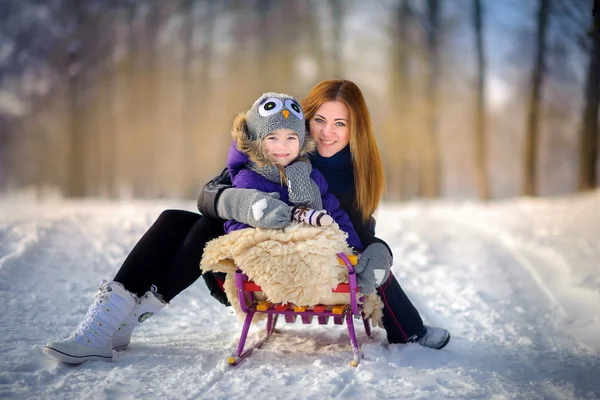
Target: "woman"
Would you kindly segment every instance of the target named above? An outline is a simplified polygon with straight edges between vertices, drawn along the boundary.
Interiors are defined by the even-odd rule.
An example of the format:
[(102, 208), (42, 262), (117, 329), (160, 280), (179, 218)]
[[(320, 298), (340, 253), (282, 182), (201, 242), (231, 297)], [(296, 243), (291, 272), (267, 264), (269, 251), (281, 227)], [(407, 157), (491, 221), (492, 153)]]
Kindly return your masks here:
[[(160, 310), (174, 297), (198, 279), (201, 273), (198, 267), (205, 243), (224, 234), (222, 219), (234, 219), (254, 227), (269, 228), (281, 228), (289, 224), (293, 216), (292, 208), (276, 198), (255, 190), (231, 188), (227, 170), (207, 184), (198, 201), (198, 207), (204, 216), (195, 213), (179, 210), (165, 210), (132, 250), (111, 282), (103, 282), (85, 317), (76, 330), (67, 340), (47, 343), (44, 353), (63, 362), (76, 363), (97, 359), (112, 360), (112, 350), (126, 348), (135, 327)], [(360, 89), (352, 82), (344, 80), (331, 80), (319, 83), (311, 90), (303, 105), (310, 133), (317, 142), (317, 152), (310, 158), (313, 165), (324, 175), (330, 190), (340, 200), (340, 207), (348, 213), (365, 249), (356, 267), (358, 285), (365, 294), (376, 288), (384, 303), (383, 322), (389, 343), (416, 342), (427, 347), (441, 349), (449, 342), (450, 334), (444, 329), (424, 326), (420, 316), (392, 274), (380, 285), (378, 271), (389, 271), (392, 264), (392, 255), (388, 245), (374, 235), (375, 222), (372, 216), (378, 205), (384, 189), (383, 169), (372, 129), (370, 116)], [(204, 277), (212, 295), (227, 304), (218, 276), (205, 273)], [(252, 205), (260, 201), (268, 212), (260, 213), (260, 219), (252, 211)]]
[[(382, 164), (372, 128), (370, 115), (361, 91), (353, 82), (345, 80), (327, 80), (314, 86), (302, 104), (310, 133), (316, 143), (317, 151), (309, 157), (311, 162), (324, 176), (329, 186), (329, 191), (339, 199), (341, 209), (347, 211), (364, 248), (356, 268), (358, 285), (362, 293), (369, 293), (376, 289), (384, 303), (383, 322), (389, 343), (416, 342), (430, 348), (441, 349), (450, 341), (450, 333), (444, 329), (424, 326), (420, 316), (392, 274), (386, 275), (392, 265), (392, 255), (389, 246), (382, 240), (374, 236), (375, 221), (372, 216), (378, 206), (384, 190), (384, 176)], [(270, 213), (259, 220), (255, 219), (247, 201), (241, 200), (248, 196), (248, 189), (236, 189), (222, 183), (224, 177), (219, 177), (208, 183), (198, 204), (201, 211), (216, 218), (234, 219), (260, 228), (280, 228), (288, 223), (281, 225), (281, 221), (290, 221), (290, 207), (284, 203), (260, 193), (252, 193), (255, 202), (268, 202)], [(377, 279), (383, 276), (383, 270), (387, 278), (384, 283)]]

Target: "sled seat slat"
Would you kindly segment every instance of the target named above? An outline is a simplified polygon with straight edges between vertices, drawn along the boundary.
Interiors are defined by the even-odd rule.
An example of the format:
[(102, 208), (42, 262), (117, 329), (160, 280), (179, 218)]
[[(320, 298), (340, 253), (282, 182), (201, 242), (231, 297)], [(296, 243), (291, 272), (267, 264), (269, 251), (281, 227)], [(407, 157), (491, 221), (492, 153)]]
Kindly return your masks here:
[(272, 303), (267, 301), (259, 301), (256, 307), (257, 310), (260, 311), (265, 311), (269, 309), (272, 305)]
[(313, 307), (313, 311), (319, 313), (323, 313), (325, 310), (326, 312), (327, 306), (325, 305), (316, 305)]
[(347, 307), (346, 305), (337, 305), (333, 307), (332, 308), (332, 313), (335, 314), (339, 315), (343, 314)]

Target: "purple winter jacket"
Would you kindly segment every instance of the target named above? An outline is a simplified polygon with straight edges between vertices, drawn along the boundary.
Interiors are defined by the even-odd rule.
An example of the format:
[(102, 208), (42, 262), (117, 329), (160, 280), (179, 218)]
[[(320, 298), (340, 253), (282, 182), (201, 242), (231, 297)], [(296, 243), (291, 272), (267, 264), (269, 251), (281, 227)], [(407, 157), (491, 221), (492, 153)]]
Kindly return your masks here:
[[(248, 156), (240, 152), (236, 147), (234, 142), (229, 151), (227, 162), (227, 166), (232, 181), (233, 187), (255, 189), (266, 193), (277, 192), (280, 196), (280, 200), (290, 205), (287, 188), (277, 183), (271, 181), (244, 166), (249, 161)], [(342, 230), (348, 234), (347, 243), (356, 250), (363, 250), (363, 247), (357, 234), (347, 213), (340, 208), (338, 199), (332, 194), (328, 192), (328, 186), (326, 180), (319, 171), (313, 168), (310, 176), (316, 183), (320, 191), (323, 207), (339, 226)], [(224, 225), (225, 232), (228, 233), (233, 231), (250, 227), (250, 226), (234, 220), (228, 220)]]

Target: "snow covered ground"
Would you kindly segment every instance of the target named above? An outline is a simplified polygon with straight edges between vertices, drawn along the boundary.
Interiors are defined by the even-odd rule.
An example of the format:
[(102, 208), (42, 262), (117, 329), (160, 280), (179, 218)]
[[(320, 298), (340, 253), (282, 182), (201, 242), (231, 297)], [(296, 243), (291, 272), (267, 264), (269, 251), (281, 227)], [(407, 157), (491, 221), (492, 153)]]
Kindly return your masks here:
[[(241, 365), (232, 369), (225, 361), (236, 345), (241, 325), (231, 311), (210, 298), (202, 279), (172, 301), (171, 305), (139, 328), (128, 351), (117, 353), (114, 363), (95, 361), (76, 366), (61, 365), (43, 356), (42, 349), (47, 340), (67, 337), (84, 314), (102, 278), (112, 278), (131, 247), (164, 208), (194, 208), (192, 203), (142, 202), (115, 203), (100, 201), (71, 202), (60, 200), (37, 203), (14, 197), (0, 201), (0, 398), (108, 398), (240, 398), (248, 395), (255, 398), (459, 399), (543, 399), (600, 398), (600, 191), (589, 195), (551, 200), (513, 200), (483, 205), (478, 203), (422, 202), (383, 205), (378, 216), (378, 234), (390, 244), (396, 257), (393, 270), (427, 323), (450, 329), (454, 339), (440, 352), (415, 345), (388, 345), (382, 329), (376, 329), (373, 338), (362, 346), (365, 358), (357, 368), (348, 367), (351, 352), (345, 327), (293, 324), (279, 324), (280, 332)], [(363, 344), (367, 338), (359, 325), (358, 338)], [(262, 331), (255, 328), (249, 340), (256, 339)]]

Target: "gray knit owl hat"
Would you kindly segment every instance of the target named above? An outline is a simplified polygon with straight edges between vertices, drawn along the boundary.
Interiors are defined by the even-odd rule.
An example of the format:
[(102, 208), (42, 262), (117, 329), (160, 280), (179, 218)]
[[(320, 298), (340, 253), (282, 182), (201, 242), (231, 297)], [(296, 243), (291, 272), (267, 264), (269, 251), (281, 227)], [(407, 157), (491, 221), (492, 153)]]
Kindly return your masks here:
[(246, 114), (246, 122), (249, 136), (251, 140), (261, 141), (270, 133), (279, 129), (289, 129), (298, 134), (301, 149), (303, 147), (306, 134), (306, 128), (303, 111), (298, 100), (290, 95), (269, 92), (263, 94), (256, 100), (251, 108)]

